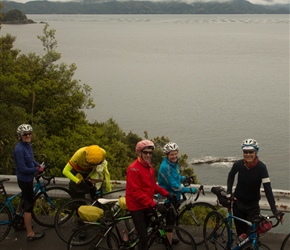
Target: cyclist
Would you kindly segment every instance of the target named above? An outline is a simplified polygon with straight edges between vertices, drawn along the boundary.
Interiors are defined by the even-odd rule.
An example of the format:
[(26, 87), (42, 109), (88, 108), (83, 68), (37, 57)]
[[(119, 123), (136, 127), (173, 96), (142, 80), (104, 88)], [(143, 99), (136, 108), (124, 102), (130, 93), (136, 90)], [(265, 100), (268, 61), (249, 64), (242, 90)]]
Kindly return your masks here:
[[(198, 189), (194, 188), (185, 187), (181, 184), (184, 182), (191, 184), (194, 180), (194, 177), (188, 177), (180, 175), (179, 164), (178, 166), (179, 157), (178, 159), (179, 147), (175, 142), (168, 142), (163, 148), (163, 152), (165, 156), (160, 166), (158, 173), (158, 184), (162, 187), (166, 189), (170, 193), (176, 195), (177, 200), (181, 200), (181, 193), (196, 193)], [(173, 209), (169, 209), (166, 218), (166, 223), (169, 225), (175, 225), (175, 213)], [(173, 233), (167, 233), (167, 236), (170, 242), (172, 240), (172, 244), (176, 244), (180, 241), (177, 239), (172, 239), (172, 234)]]
[(96, 189), (100, 189), (104, 178), (106, 183), (106, 191), (111, 191), (112, 189), (110, 182), (110, 174), (108, 170), (108, 163), (105, 159), (106, 151), (97, 145), (92, 145), (78, 149), (71, 158), (63, 169), (63, 173), (66, 177), (70, 179), (69, 185), (69, 189), (71, 190), (73, 198), (84, 198), (86, 194), (90, 193), (91, 196), (94, 200)]
[(33, 241), (41, 238), (45, 235), (44, 232), (34, 232), (32, 224), (32, 213), (34, 205), (34, 199), (33, 182), (35, 173), (39, 172), (43, 172), (43, 168), (39, 163), (34, 160), (34, 155), (31, 144), (32, 137), (32, 133), (33, 129), (31, 125), (27, 124), (22, 124), (17, 128), (18, 142), (14, 149), (14, 159), (16, 167), (16, 173), (18, 185), (22, 192), (21, 205), (24, 210), (24, 222), (26, 230), (27, 236), (27, 241)]
[[(275, 205), (275, 200), (273, 195), (269, 176), (266, 165), (258, 159), (259, 148), (258, 143), (255, 139), (247, 139), (242, 142), (241, 147), (243, 151), (243, 159), (236, 161), (233, 166), (228, 175), (227, 184), (227, 194), (233, 194), (235, 201), (233, 205), (233, 214), (236, 216), (249, 221), (253, 221), (255, 217), (260, 216), (260, 210), (259, 201), (261, 197), (260, 192), (262, 182), (268, 202), (273, 213), (280, 221), (281, 219)], [(244, 233), (248, 233), (249, 228), (245, 223), (235, 220), (235, 223), (238, 235)], [(236, 173), (238, 176), (237, 183), (234, 194), (232, 190)]]
[(138, 156), (136, 160), (129, 166), (127, 170), (126, 189), (126, 203), (129, 210), (132, 216), (133, 222), (139, 236), (138, 250), (143, 250), (147, 249), (148, 236), (147, 235), (147, 228), (150, 222), (150, 214), (152, 213), (152, 209), (156, 209), (158, 211), (162, 213), (166, 213), (166, 208), (162, 205), (155, 202), (153, 198), (155, 193), (159, 193), (163, 196), (173, 199), (173, 196), (169, 194), (166, 190), (160, 187), (155, 181), (154, 173), (154, 169), (151, 163), (153, 152), (155, 147), (153, 142), (149, 140), (143, 140), (138, 142), (135, 149)]

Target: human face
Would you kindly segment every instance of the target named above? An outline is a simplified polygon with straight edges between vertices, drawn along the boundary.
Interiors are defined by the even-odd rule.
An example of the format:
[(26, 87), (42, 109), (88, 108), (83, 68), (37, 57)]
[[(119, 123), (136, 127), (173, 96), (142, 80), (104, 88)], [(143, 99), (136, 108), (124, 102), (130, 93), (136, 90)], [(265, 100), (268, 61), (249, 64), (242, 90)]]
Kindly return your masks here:
[(21, 136), (22, 141), (25, 142), (30, 142), (32, 138), (32, 133), (30, 132), (24, 132)]
[(256, 152), (253, 150), (243, 150), (243, 152), (244, 160), (249, 163), (253, 162), (255, 160), (256, 156)]
[(169, 161), (174, 163), (177, 162), (178, 158), (178, 151), (176, 150), (174, 151), (172, 151), (167, 154), (167, 157)]
[(151, 162), (152, 157), (153, 153), (153, 150), (151, 149), (146, 148), (142, 151), (141, 152), (141, 158), (146, 162)]

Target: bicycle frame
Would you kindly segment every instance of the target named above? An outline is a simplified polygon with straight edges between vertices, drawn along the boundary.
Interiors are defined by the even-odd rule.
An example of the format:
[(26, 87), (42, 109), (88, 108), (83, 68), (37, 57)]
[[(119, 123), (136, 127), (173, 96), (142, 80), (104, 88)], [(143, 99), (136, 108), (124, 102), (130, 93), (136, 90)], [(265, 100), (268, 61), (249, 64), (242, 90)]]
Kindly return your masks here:
[[(246, 220), (240, 218), (233, 215), (231, 209), (228, 209), (228, 216), (224, 219), (228, 226), (227, 228), (228, 230), (229, 241), (228, 243), (230, 247), (232, 250), (236, 250), (240, 249), (243, 245), (250, 241), (251, 243), (252, 241), (253, 246), (257, 244), (257, 238), (258, 236), (256, 230), (256, 224)], [(233, 219), (241, 221), (252, 227), (251, 234), (247, 236), (248, 237), (241, 242), (235, 247), (233, 249), (233, 241), (234, 243), (233, 234)]]

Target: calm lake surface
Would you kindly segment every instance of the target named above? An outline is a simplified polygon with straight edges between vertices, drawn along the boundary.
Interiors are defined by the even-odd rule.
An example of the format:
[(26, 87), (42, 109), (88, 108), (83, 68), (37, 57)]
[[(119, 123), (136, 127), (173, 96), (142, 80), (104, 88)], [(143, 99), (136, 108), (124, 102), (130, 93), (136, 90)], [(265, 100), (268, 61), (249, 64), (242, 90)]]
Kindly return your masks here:
[[(57, 49), (62, 55), (62, 61), (68, 64), (75, 63), (79, 67), (74, 77), (91, 86), (96, 109), (85, 111), (89, 120), (105, 121), (110, 118), (114, 119), (125, 132), (133, 131), (143, 137), (143, 131), (148, 131), (150, 138), (164, 135), (179, 144), (182, 154), (187, 154), (189, 162), (227, 157), (238, 158), (242, 157), (240, 145), (245, 138), (254, 138), (259, 142), (260, 148), (259, 156), (268, 166), (273, 188), (290, 190), (289, 177), (289, 15), (27, 15), (38, 24), (26, 25), (3, 25), (1, 32), (4, 36), (7, 32), (17, 37), (15, 47), (26, 53), (30, 52), (43, 53), (41, 42), (37, 39), (37, 35), (41, 35), (44, 25), (39, 22), (48, 22), (51, 29), (56, 29)], [(194, 169), (200, 181), (205, 184), (216, 184), (225, 185), (227, 175), (232, 163), (222, 163), (194, 165)]]

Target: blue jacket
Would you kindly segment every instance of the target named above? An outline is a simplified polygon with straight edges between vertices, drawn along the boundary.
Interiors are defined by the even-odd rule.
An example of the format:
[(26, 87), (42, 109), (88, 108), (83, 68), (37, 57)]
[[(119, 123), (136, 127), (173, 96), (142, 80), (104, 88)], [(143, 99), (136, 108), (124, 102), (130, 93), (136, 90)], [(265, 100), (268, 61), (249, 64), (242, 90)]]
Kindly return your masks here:
[(158, 185), (164, 188), (170, 193), (174, 194), (177, 196), (177, 200), (180, 200), (182, 192), (183, 193), (190, 193), (192, 189), (195, 193), (195, 190), (190, 188), (182, 186), (182, 182), (185, 181), (186, 177), (181, 175), (179, 170), (178, 161), (175, 163), (170, 162), (167, 157), (164, 157), (164, 158), (160, 166), (158, 173)]
[(29, 182), (33, 180), (34, 176), (34, 174), (38, 171), (38, 167), (41, 165), (35, 161), (33, 151), (30, 143), (26, 143), (22, 141), (19, 141), (15, 147), (14, 150), (14, 159), (16, 167), (16, 173), (18, 180), (25, 182)]

